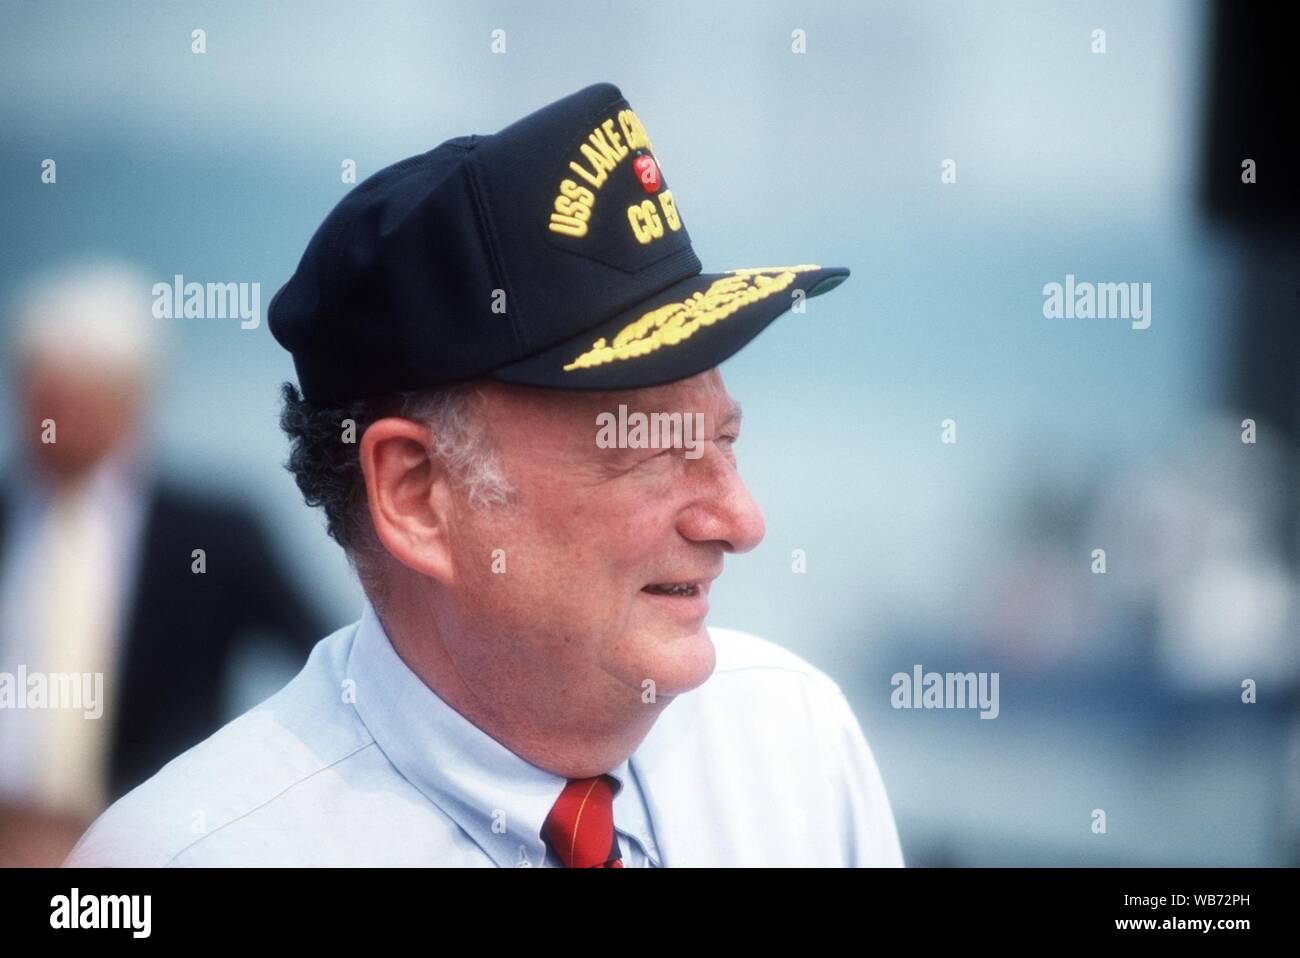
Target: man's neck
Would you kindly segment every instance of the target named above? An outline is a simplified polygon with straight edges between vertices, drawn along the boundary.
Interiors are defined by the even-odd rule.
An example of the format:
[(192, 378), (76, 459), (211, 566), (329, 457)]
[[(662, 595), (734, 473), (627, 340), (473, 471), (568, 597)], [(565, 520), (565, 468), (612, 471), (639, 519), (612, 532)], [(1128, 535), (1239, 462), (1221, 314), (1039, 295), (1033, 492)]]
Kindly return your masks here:
[[(444, 638), (435, 613), (404, 614), (396, 602), (375, 610), (397, 655), (435, 694), (475, 726), (530, 764), (566, 778), (583, 778), (602, 774), (619, 765), (636, 750), (672, 697), (659, 696), (657, 703), (644, 704), (637, 690), (615, 690), (610, 702), (590, 701), (591, 688), (567, 689), (555, 683), (555, 676), (514, 675), (508, 669), (480, 669), (468, 675), (459, 667)], [(475, 641), (492, 641), (485, 636)], [(508, 653), (500, 661), (510, 661)]]

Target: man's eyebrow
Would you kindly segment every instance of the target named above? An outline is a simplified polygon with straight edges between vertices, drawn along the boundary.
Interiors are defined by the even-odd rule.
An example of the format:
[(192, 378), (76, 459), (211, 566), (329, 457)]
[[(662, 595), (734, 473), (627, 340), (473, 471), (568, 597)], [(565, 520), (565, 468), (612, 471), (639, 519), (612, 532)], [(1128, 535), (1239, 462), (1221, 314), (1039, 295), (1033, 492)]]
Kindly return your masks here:
[(733, 400), (729, 409), (719, 421), (718, 428), (720, 429), (730, 425), (740, 426), (742, 418), (742, 409), (740, 403)]

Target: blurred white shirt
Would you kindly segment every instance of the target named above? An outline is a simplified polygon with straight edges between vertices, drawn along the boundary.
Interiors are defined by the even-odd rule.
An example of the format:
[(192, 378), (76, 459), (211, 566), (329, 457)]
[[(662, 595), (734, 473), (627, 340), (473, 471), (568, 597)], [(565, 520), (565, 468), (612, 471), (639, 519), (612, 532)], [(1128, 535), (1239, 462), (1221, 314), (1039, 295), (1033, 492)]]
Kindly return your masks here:
[(37, 673), (103, 672), (103, 713), (97, 718), (85, 718), (81, 710), (14, 708), (0, 709), (0, 798), (94, 816), (104, 809), (115, 703), (111, 678), (118, 672), (129, 615), (145, 504), (134, 470), (134, 450), (124, 443), (76, 487), (56, 493), (51, 486), (22, 471), (11, 490), (0, 568), (0, 671), (10, 676)]

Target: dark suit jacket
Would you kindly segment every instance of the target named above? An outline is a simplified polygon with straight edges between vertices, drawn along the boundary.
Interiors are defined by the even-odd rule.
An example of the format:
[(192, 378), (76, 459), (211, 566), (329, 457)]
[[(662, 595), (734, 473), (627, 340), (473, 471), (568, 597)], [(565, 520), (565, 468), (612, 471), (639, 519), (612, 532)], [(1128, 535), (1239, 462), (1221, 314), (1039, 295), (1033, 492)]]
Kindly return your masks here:
[[(117, 707), (109, 766), (110, 802), (134, 787), (179, 753), (211, 734), (222, 723), (222, 692), (237, 638), (254, 630), (271, 635), (304, 661), (311, 647), (325, 634), (322, 618), (304, 600), (272, 553), (262, 526), (248, 509), (235, 502), (197, 494), (170, 483), (154, 483), (147, 496), (137, 563), (122, 639)], [(192, 550), (205, 550), (206, 573), (192, 573)], [(0, 562), (2, 557), (8, 504), (0, 494)]]

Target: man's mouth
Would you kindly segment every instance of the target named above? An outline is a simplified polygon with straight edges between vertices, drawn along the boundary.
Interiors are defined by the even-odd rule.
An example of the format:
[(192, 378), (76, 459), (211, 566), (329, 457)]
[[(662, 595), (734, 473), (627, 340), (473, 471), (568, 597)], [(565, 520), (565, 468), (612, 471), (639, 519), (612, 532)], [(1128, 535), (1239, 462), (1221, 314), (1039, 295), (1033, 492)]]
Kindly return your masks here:
[(716, 574), (691, 579), (655, 582), (643, 586), (641, 591), (651, 598), (646, 600), (650, 607), (655, 607), (659, 613), (696, 625), (709, 611), (709, 588)]
[(642, 590), (653, 594), (690, 597), (699, 594), (700, 586), (693, 583), (657, 583), (645, 586)]

